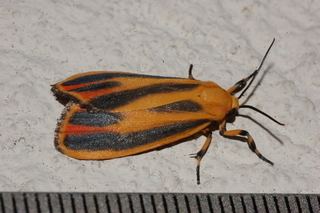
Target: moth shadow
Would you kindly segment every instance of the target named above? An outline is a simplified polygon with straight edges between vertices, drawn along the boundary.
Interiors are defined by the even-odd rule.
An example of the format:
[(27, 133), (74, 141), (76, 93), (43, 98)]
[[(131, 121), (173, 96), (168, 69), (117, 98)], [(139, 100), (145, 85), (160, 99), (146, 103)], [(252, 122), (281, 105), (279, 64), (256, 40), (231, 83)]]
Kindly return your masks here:
[(266, 75), (273, 67), (275, 65), (271, 64), (263, 71), (262, 75), (256, 84), (253, 88), (249, 95), (246, 98), (243, 102), (242, 104), (246, 104), (252, 97), (258, 88), (260, 86)]

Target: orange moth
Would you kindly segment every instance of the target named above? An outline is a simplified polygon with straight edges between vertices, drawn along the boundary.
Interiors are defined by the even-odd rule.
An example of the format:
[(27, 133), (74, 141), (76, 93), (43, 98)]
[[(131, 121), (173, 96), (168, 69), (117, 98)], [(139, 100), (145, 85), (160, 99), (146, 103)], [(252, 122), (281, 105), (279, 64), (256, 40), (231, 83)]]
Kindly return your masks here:
[[(192, 74), (192, 65), (190, 65), (188, 78), (167, 77), (146, 75), (122, 72), (115, 72), (105, 71), (76, 74), (52, 86), (52, 91), (60, 102), (67, 105), (57, 126), (55, 138), (55, 146), (62, 153), (73, 158), (85, 160), (105, 160), (134, 155), (170, 146), (202, 135), (206, 136), (206, 140), (200, 150), (191, 156), (197, 160), (197, 182), (200, 183), (200, 163), (212, 140), (212, 132), (216, 130), (224, 137), (239, 137), (246, 141), (250, 149), (261, 159), (272, 165), (274, 164), (262, 155), (258, 150), (252, 137), (245, 129), (227, 130), (226, 126), (227, 122), (233, 122), (241, 108), (250, 108), (266, 116), (279, 124), (284, 125), (265, 113), (250, 105), (239, 104), (239, 100), (249, 87), (260, 70), (275, 40), (273, 40), (262, 60), (260, 66), (251, 74), (226, 90), (213, 82), (196, 80)], [(234, 96), (241, 91), (238, 97)]]

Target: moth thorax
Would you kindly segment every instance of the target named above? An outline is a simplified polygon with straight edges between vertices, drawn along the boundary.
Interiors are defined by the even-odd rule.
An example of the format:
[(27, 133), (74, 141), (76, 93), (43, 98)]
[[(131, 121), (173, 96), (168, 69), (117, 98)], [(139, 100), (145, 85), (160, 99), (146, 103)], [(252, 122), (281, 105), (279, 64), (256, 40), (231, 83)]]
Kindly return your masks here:
[(232, 99), (233, 97), (226, 91), (221, 88), (217, 87), (212, 88), (210, 87), (206, 87), (201, 93), (201, 98), (203, 102), (209, 105), (219, 106), (223, 107), (227, 109), (231, 109), (233, 101)]

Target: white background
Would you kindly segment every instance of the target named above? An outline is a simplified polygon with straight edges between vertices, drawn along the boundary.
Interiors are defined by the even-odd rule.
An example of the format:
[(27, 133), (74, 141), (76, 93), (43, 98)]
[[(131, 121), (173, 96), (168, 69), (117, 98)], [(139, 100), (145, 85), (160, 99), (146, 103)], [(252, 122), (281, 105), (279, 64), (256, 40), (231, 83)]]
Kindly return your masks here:
[[(158, 191), (183, 192), (267, 192), (320, 193), (320, 126), (319, 122), (320, 88), (320, 1), (283, 0), (257, 1), (252, 0), (236, 1), (187, 0), (183, 1), (115, 1), (93, 0), (89, 1), (39, 0), (12, 1), (1, 0), (0, 7), (0, 191), (141, 191), (154, 192)], [(257, 158), (244, 143), (224, 139), (215, 132), (214, 141), (202, 163), (201, 174), (202, 184), (196, 186), (195, 163), (188, 155), (197, 151), (202, 145), (203, 137), (166, 149), (136, 156), (106, 161), (80, 161), (69, 158), (56, 151), (53, 144), (56, 122), (64, 107), (56, 101), (50, 90), (50, 85), (74, 74), (91, 70), (112, 70), (171, 76), (186, 77), (189, 64), (194, 63), (194, 76), (198, 79), (215, 81), (224, 88), (228, 88), (237, 81), (251, 73), (258, 65), (269, 44), (275, 36), (276, 42), (267, 59), (263, 71), (268, 70), (249, 103), (273, 115), (287, 125), (283, 128), (254, 112), (243, 108), (242, 113), (250, 115), (267, 128), (274, 136), (248, 119), (240, 118), (227, 128), (244, 128), (252, 134), (260, 151), (275, 163), (273, 167)]]

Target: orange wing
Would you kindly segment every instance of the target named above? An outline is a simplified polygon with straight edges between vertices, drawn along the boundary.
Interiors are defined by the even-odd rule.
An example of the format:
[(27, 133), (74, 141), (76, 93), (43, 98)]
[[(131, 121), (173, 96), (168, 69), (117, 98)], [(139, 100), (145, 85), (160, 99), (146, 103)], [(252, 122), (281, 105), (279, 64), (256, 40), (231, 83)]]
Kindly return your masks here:
[(197, 104), (187, 101), (177, 102), (148, 109), (125, 112), (121, 112), (99, 111), (95, 110), (91, 112), (75, 104), (68, 105), (66, 110), (63, 115), (56, 131), (55, 144), (58, 150), (67, 155), (74, 158), (96, 160), (117, 158), (145, 152), (160, 148), (174, 143), (194, 135), (200, 131), (208, 127), (212, 121), (212, 117), (201, 110)]
[[(53, 85), (52, 90), (58, 98), (65, 98), (68, 103), (70, 99), (77, 103), (95, 108), (111, 111), (117, 111), (121, 112), (142, 109), (146, 109), (178, 101), (184, 100), (187, 98), (194, 101), (198, 101), (205, 82), (190, 79), (144, 75), (130, 73), (114, 72), (102, 71), (104, 72), (90, 72), (82, 74), (78, 74), (70, 77), (63, 81)], [(211, 82), (210, 87), (219, 87), (212, 83)]]

